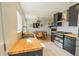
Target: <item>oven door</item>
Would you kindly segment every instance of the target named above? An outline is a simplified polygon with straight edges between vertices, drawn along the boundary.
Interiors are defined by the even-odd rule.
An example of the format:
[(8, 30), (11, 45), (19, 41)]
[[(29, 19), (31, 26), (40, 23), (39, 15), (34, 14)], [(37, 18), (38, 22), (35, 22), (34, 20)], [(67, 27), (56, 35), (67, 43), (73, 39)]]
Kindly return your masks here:
[(55, 37), (54, 43), (58, 46), (58, 47), (63, 48), (63, 40), (59, 38)]
[(63, 39), (59, 38), (60, 37), (55, 37), (55, 40), (62, 44), (63, 44)]

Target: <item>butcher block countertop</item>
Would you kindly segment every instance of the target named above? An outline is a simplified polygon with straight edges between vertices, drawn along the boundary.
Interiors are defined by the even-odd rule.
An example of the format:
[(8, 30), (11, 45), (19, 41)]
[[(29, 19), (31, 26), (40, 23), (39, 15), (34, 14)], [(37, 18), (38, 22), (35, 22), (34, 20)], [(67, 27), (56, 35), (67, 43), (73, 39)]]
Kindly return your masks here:
[(76, 34), (64, 34), (65, 36), (74, 37), (72, 38), (77, 38), (79, 36)]
[[(9, 49), (8, 53), (9, 55), (21, 53), (28, 52), (35, 51), (39, 50), (43, 48), (40, 41), (36, 38), (29, 39), (25, 38), (24, 38), (17, 40), (17, 42)], [(28, 41), (31, 40), (31, 42)]]

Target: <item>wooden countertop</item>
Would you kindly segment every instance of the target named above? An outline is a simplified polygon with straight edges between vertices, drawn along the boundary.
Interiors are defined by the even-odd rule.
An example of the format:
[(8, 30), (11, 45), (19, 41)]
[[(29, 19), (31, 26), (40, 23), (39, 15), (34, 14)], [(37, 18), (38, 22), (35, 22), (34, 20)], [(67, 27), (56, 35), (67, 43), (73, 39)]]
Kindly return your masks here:
[(76, 34), (64, 34), (65, 36), (74, 37), (72, 38), (77, 38), (79, 36)]
[[(39, 50), (43, 48), (41, 44), (40, 45), (41, 42), (36, 38), (32, 38), (32, 42), (31, 43), (27, 42), (27, 39), (25, 38), (17, 40), (17, 42), (9, 49), (8, 53), (9, 55), (21, 53), (25, 52), (29, 52)], [(29, 40), (30, 39), (28, 39), (28, 40)]]

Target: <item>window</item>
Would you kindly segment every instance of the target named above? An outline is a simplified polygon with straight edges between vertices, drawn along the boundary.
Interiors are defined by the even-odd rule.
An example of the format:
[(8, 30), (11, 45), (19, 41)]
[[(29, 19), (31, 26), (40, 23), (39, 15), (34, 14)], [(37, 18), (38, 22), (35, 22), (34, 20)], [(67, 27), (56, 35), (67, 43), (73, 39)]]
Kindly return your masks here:
[(16, 10), (17, 16), (17, 23), (18, 27), (17, 25), (18, 29), (18, 33), (22, 32), (22, 18), (19, 12), (17, 11)]

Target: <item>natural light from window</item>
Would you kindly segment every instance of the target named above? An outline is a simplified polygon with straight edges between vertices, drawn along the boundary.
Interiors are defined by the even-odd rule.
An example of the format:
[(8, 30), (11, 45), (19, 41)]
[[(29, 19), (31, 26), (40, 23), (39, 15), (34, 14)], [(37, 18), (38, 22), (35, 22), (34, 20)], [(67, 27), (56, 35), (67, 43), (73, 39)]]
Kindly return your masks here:
[(17, 25), (18, 29), (18, 33), (22, 32), (22, 18), (19, 12), (17, 11), (16, 10), (17, 16), (17, 23), (18, 27)]

